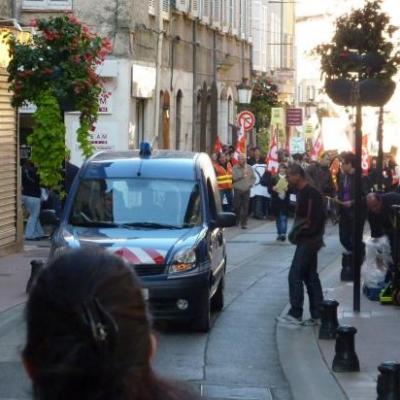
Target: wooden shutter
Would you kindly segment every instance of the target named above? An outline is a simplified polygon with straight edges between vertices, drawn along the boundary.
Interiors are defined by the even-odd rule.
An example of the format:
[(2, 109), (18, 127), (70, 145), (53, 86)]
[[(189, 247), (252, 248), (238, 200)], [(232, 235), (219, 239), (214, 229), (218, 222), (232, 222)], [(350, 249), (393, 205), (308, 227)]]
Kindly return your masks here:
[(8, 90), (7, 74), (4, 70), (0, 68), (0, 250), (17, 242), (17, 170), (18, 172), (17, 151), (16, 120), (15, 110), (11, 105), (11, 94)]
[(221, 25), (221, 0), (213, 0), (212, 25), (219, 28)]
[(175, 0), (175, 7), (177, 11), (182, 11), (180, 12), (186, 13), (188, 12), (189, 4), (188, 0)]
[(162, 1), (162, 9), (163, 19), (164, 19), (168, 20), (169, 18), (170, 4), (170, 0), (160, 0), (158, 1)]
[(211, 0), (203, 0), (202, 3), (202, 13), (201, 17), (203, 22), (208, 23), (210, 22), (210, 4)]
[(156, 15), (156, 11), (155, 6), (156, 8), (155, 0), (149, 0), (149, 8), (148, 10), (149, 14), (153, 15), (154, 16)]
[(199, 0), (190, 0), (190, 6), (189, 15), (193, 18), (198, 18), (199, 16)]

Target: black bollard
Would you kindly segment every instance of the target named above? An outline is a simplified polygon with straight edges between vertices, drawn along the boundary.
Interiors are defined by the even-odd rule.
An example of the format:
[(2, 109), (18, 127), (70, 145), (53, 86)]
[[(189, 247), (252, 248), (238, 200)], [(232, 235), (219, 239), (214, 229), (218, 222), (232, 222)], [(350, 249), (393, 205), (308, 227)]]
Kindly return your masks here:
[(336, 339), (337, 329), (339, 325), (337, 315), (337, 308), (339, 304), (336, 300), (330, 299), (326, 299), (321, 304), (321, 324), (319, 332), (319, 339)]
[(400, 400), (400, 363), (396, 362), (386, 362), (379, 365), (378, 368), (380, 374), (377, 381), (377, 393), (378, 395), (377, 400)]
[(341, 281), (353, 281), (353, 260), (352, 253), (343, 253), (342, 256), (342, 268), (340, 277)]
[(26, 293), (29, 293), (33, 284), (44, 267), (44, 262), (41, 260), (35, 259), (31, 261), (31, 274), (27, 283), (26, 289)]
[(340, 326), (337, 330), (336, 342), (335, 349), (335, 355), (332, 366), (332, 370), (335, 372), (357, 372), (360, 370), (358, 357), (355, 351), (355, 335), (357, 331), (356, 327), (348, 326)]

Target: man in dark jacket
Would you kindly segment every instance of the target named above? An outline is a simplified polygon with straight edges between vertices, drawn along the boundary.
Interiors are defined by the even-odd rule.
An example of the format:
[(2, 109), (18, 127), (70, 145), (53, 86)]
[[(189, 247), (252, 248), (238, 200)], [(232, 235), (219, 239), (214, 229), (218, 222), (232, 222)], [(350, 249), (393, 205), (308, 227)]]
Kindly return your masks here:
[(366, 202), (367, 208), (369, 212), (368, 214), (368, 218), (371, 230), (371, 236), (376, 238), (384, 235), (388, 236), (391, 248), (392, 255), (395, 255), (395, 228), (394, 226), (392, 206), (396, 205), (400, 207), (400, 193), (392, 192), (382, 194), (376, 193), (371, 193), (367, 195)]
[[(304, 170), (299, 164), (291, 164), (287, 170), (287, 178), (289, 183), (296, 191), (296, 212), (294, 225), (301, 226), (296, 236), (295, 241), (292, 236), (292, 242), (296, 244), (296, 249), (289, 272), (289, 295), (291, 308), (286, 316), (279, 317), (277, 321), (287, 324), (309, 326), (319, 324), (320, 318), (320, 305), (323, 300), (323, 296), (321, 284), (318, 273), (318, 252), (323, 245), (323, 239), (325, 223), (325, 214), (323, 208), (323, 200), (321, 195), (318, 190), (308, 183)], [(311, 319), (302, 322), (304, 297), (304, 283), (309, 297)]]
[[(353, 250), (354, 244), (353, 236), (354, 214), (355, 184), (355, 171), (356, 159), (354, 154), (350, 152), (347, 152), (342, 155), (341, 174), (339, 178), (339, 189), (338, 196), (341, 203), (339, 226), (339, 237), (342, 245), (350, 254)], [(366, 196), (370, 190), (370, 185), (367, 177), (362, 177), (362, 197)], [(365, 215), (362, 217), (365, 219)]]

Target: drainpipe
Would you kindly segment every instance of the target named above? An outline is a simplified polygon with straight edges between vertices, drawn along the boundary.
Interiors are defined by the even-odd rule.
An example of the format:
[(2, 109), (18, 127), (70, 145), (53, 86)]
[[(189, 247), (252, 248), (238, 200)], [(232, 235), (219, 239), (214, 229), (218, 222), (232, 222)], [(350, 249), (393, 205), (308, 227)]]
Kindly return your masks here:
[(163, 10), (163, 4), (162, 0), (159, 0), (158, 5), (158, 11), (157, 15), (158, 21), (157, 56), (156, 61), (156, 73), (155, 96), (155, 106), (154, 130), (153, 146), (156, 142), (159, 148), (159, 133), (160, 111), (160, 91), (161, 73), (162, 57), (163, 35), (163, 18), (162, 14)]
[(196, 132), (197, 110), (197, 95), (196, 91), (197, 83), (197, 21), (193, 19), (192, 28), (192, 39), (193, 43), (192, 48), (192, 57), (193, 79), (193, 88), (192, 93), (193, 91), (192, 106), (192, 150), (196, 150)]

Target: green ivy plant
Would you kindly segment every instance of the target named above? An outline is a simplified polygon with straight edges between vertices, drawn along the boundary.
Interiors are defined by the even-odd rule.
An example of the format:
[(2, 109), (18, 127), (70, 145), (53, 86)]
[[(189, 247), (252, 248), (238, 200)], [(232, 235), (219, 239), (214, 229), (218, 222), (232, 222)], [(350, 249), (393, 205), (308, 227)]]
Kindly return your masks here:
[(60, 191), (60, 183), (62, 179), (60, 166), (62, 165), (66, 152), (64, 143), (65, 131), (65, 127), (61, 117), (59, 105), (57, 100), (50, 90), (40, 93), (36, 99), (36, 103), (37, 109), (33, 116), (34, 125), (32, 134), (28, 136), (28, 143), (32, 149), (31, 157), (34, 164), (37, 166), (41, 182), (45, 182), (45, 185), (54, 189)]
[[(8, 67), (10, 88), (13, 93), (12, 102), (13, 106), (18, 107), (27, 102), (31, 102), (37, 105), (44, 97), (48, 99), (51, 95), (57, 102), (61, 109), (60, 113), (66, 110), (66, 104), (69, 103), (69, 110), (80, 111), (80, 126), (77, 131), (77, 140), (84, 156), (89, 157), (93, 151), (89, 139), (89, 132), (94, 129), (94, 124), (97, 119), (99, 103), (99, 96), (102, 90), (100, 78), (96, 73), (96, 67), (102, 63), (111, 49), (110, 41), (93, 33), (72, 15), (64, 15), (45, 19), (34, 20), (32, 24), (37, 30), (29, 43), (19, 43), (15, 37), (10, 36), (9, 41), (11, 61)], [(55, 186), (55, 180), (49, 177), (48, 173), (41, 173), (40, 168), (44, 165), (46, 160), (40, 158), (41, 153), (45, 158), (49, 153), (56, 159), (61, 159), (61, 154), (65, 153), (64, 137), (54, 133), (53, 139), (58, 139), (50, 142), (46, 153), (33, 149), (33, 152), (37, 154), (35, 162), (41, 174), (42, 184), (51, 188)], [(45, 113), (39, 113), (36, 117), (37, 125), (44, 124), (51, 130), (51, 125), (39, 119), (48, 117)], [(32, 147), (42, 146), (42, 142), (31, 139)], [(54, 174), (61, 167), (60, 163), (58, 168), (54, 169)], [(59, 152), (56, 157), (55, 152)]]

